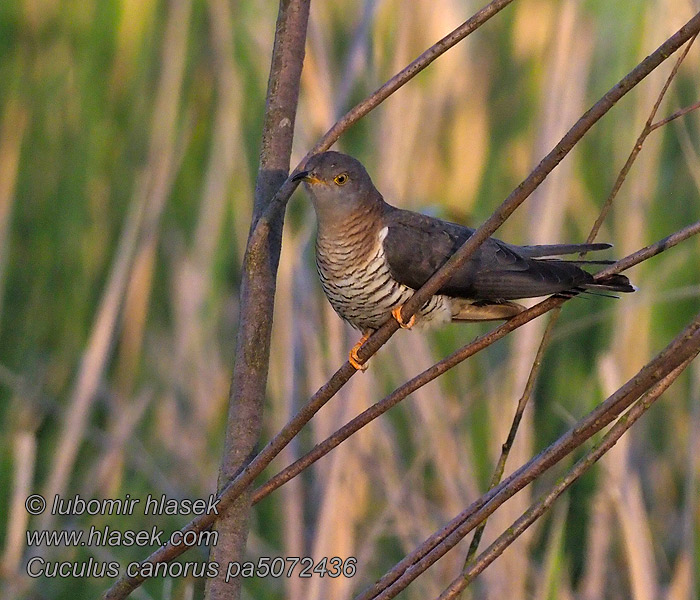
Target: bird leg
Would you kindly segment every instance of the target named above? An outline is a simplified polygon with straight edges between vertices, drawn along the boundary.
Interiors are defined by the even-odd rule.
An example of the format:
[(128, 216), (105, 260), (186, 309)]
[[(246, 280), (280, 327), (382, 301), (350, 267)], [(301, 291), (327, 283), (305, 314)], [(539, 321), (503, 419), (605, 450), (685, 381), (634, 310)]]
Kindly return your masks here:
[(364, 371), (368, 368), (368, 364), (364, 363), (361, 363), (357, 353), (362, 346), (369, 338), (373, 330), (369, 330), (364, 333), (362, 337), (356, 345), (350, 351), (348, 360), (355, 369), (360, 371)]
[(406, 329), (411, 329), (415, 323), (416, 318), (414, 313), (406, 324), (402, 318), (401, 311), (403, 305), (399, 305), (391, 311), (392, 316), (393, 316), (400, 326), (401, 328)]

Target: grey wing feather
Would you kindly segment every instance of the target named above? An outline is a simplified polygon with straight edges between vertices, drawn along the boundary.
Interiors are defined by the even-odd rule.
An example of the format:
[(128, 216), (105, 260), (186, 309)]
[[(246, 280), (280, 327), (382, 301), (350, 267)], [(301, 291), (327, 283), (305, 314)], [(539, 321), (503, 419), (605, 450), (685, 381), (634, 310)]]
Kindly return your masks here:
[[(520, 254), (517, 248), (490, 237), (438, 292), (455, 297), (497, 301), (540, 296), (577, 288), (593, 282), (592, 276), (573, 264), (555, 260), (538, 261)], [(472, 229), (419, 214), (396, 209), (385, 216), (388, 232), (383, 244), (392, 275), (400, 283), (416, 289), (425, 283), (473, 233)], [(570, 248), (571, 244), (559, 247)]]

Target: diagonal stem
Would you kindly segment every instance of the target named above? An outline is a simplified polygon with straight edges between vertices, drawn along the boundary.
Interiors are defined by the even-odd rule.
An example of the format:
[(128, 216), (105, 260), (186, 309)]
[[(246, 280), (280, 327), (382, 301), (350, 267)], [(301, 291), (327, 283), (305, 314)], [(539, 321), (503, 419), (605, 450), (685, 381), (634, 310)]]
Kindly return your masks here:
[(654, 123), (651, 127), (652, 131), (669, 123), (674, 120), (687, 114), (699, 108), (700, 108), (700, 101), (698, 101), (677, 111), (671, 115)]

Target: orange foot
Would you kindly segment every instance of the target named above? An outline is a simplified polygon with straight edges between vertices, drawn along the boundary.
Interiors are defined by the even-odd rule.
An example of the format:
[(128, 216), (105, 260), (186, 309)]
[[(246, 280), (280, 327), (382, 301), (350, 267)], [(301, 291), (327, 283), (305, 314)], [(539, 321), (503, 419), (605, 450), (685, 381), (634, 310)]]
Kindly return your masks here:
[(402, 328), (406, 329), (410, 329), (414, 326), (416, 318), (414, 313), (406, 324), (403, 319), (401, 315), (402, 304), (393, 309), (391, 312), (393, 316), (400, 326)]
[(359, 342), (352, 348), (349, 354), (349, 362), (355, 369), (360, 371), (364, 371), (368, 368), (368, 364), (361, 363), (357, 353), (358, 351), (371, 335), (372, 331), (366, 331), (363, 335)]

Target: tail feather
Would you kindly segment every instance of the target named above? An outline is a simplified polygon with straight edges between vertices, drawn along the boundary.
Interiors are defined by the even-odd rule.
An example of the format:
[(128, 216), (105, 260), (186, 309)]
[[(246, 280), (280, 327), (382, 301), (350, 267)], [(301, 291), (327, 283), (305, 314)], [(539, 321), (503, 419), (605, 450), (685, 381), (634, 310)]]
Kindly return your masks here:
[(585, 252), (605, 250), (613, 246), (607, 243), (582, 243), (580, 244), (563, 244), (545, 245), (521, 246), (517, 248), (518, 253), (524, 256), (532, 258), (549, 257)]
[(614, 274), (606, 277), (593, 283), (588, 283), (584, 285), (584, 289), (603, 290), (617, 292), (631, 293), (637, 290), (637, 289), (629, 280), (626, 276), (619, 274)]
[(537, 262), (555, 262), (572, 264), (577, 265), (610, 265), (615, 263), (615, 260), (605, 259), (590, 260), (586, 259), (572, 259), (550, 258), (539, 258)]

